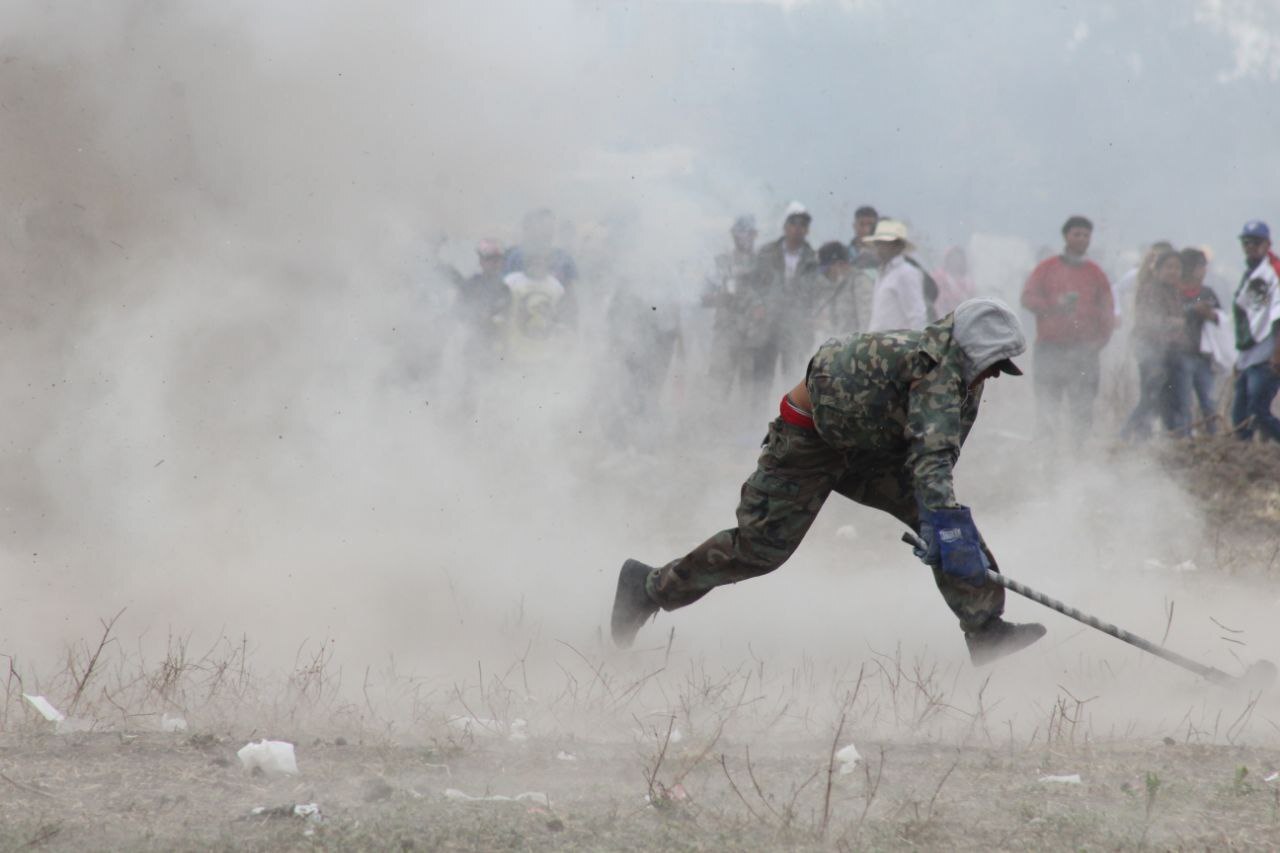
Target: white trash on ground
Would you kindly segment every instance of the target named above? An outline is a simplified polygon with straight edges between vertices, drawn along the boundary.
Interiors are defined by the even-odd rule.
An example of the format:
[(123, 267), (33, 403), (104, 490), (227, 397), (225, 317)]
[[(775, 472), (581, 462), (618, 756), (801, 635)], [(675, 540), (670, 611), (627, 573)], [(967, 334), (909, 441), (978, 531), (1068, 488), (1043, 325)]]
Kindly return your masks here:
[(856, 766), (861, 759), (861, 757), (853, 743), (850, 743), (835, 753), (835, 758), (839, 768), (838, 771), (839, 775), (848, 775), (854, 773)]
[(55, 707), (44, 696), (27, 694), (23, 693), (24, 697), (41, 715), (45, 720), (53, 724), (54, 731), (59, 734), (65, 734), (92, 731), (95, 727), (95, 721), (91, 719), (68, 717)]
[(446, 799), (471, 802), (530, 802), (549, 807), (550, 803), (549, 798), (545, 793), (537, 792), (524, 792), (511, 797), (501, 795), (481, 796), (471, 796), (458, 789), (448, 788), (443, 792)]
[(1274, 771), (1268, 775), (1264, 777), (1264, 782), (1271, 782), (1275, 781), (1280, 780), (1280, 771)]
[(176, 716), (171, 716), (166, 713), (161, 716), (160, 727), (162, 731), (167, 733), (184, 732), (189, 728), (184, 718)]
[(574, 762), (578, 760), (576, 756), (561, 749), (555, 756), (556, 760), (568, 762)]
[(58, 723), (66, 719), (65, 715), (51, 704), (45, 697), (38, 695), (31, 695), (23, 693), (24, 698), (49, 722)]
[(249, 743), (236, 753), (246, 771), (257, 769), (268, 775), (296, 775), (298, 771), (293, 743), (263, 740), (256, 743)]
[(1071, 774), (1069, 775), (1047, 775), (1039, 777), (1039, 782), (1044, 783), (1077, 784), (1082, 784), (1082, 780), (1080, 774)]
[(319, 822), (324, 819), (318, 803), (307, 803), (305, 804), (294, 804), (272, 807), (255, 807), (250, 811), (251, 816), (270, 817), (299, 817), (314, 822)]
[(1144, 560), (1144, 568), (1154, 571), (1181, 573), (1198, 572), (1198, 567), (1193, 561), (1188, 560), (1172, 565), (1167, 564), (1157, 558), (1151, 557)]

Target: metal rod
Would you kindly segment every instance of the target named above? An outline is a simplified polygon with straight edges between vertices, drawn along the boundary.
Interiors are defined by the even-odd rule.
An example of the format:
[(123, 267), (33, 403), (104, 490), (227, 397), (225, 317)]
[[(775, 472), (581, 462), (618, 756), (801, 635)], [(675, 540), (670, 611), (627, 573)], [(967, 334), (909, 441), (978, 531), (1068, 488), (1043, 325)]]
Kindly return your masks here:
[[(995, 571), (987, 570), (988, 580), (1084, 624), (1219, 684), (1237, 684), (1238, 678), (1216, 668), (1204, 665), (1157, 645), (1143, 638), (1080, 611)], [(902, 540), (915, 548), (926, 550), (924, 542), (912, 532), (903, 533)]]

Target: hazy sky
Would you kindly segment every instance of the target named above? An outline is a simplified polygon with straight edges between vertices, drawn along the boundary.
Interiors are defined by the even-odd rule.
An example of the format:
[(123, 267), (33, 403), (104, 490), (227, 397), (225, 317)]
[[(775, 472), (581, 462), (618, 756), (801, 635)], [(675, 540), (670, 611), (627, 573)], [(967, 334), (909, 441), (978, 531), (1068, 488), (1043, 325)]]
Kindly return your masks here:
[(654, 33), (670, 29), (687, 50), (654, 59), (677, 64), (667, 117), (618, 145), (653, 146), (686, 143), (729, 161), (699, 167), (728, 169), (767, 183), (770, 202), (800, 197), (816, 211), (815, 231), (824, 234), (858, 202), (874, 203), (949, 240), (975, 230), (1017, 234), (1036, 242), (1056, 242), (1057, 227), (1069, 212), (1085, 212), (1099, 221), (1098, 241), (1114, 247), (1160, 237), (1227, 246), (1246, 217), (1280, 218), (1273, 185), (1280, 166), (1280, 4), (1272, 2), (1211, 2), (1151, 0), (1111, 3), (917, 0), (909, 3), (682, 3), (577, 4), (579, 15), (605, 15), (611, 40), (619, 51), (643, 47)]

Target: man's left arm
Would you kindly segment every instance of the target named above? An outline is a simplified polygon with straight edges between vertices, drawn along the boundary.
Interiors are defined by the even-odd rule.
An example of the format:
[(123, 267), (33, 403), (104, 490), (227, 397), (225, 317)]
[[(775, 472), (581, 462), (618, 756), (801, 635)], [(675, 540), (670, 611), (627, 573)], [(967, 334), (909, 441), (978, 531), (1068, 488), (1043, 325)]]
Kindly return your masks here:
[(938, 365), (927, 375), (913, 384), (909, 392), (907, 430), (910, 443), (906, 465), (913, 475), (917, 499), (923, 509), (938, 509), (958, 506), (954, 492), (952, 472), (959, 455), (964, 429), (961, 415), (963, 380), (958, 367), (944, 363)]
[(1270, 361), (1270, 366), (1273, 373), (1280, 376), (1280, 319), (1272, 324), (1271, 332), (1273, 343), (1273, 350)]
[(968, 508), (957, 504), (953, 485), (953, 472), (964, 436), (965, 385), (958, 365), (943, 362), (910, 389), (908, 411), (908, 429), (911, 439), (907, 462), (914, 479), (920, 518), (920, 534), (927, 547), (916, 554), (934, 568), (979, 587), (986, 582), (986, 573), (992, 563), (986, 555), (986, 547)]

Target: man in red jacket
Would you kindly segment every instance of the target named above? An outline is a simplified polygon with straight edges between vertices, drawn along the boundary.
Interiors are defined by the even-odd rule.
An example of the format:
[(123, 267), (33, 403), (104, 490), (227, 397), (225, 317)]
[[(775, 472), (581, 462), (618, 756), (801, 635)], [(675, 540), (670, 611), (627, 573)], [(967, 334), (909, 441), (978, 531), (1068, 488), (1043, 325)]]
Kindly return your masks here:
[[(1054, 424), (1069, 420), (1076, 447), (1082, 444), (1092, 425), (1093, 405), (1098, 392), (1100, 372), (1100, 353), (1112, 334), (1114, 319), (1114, 304), (1110, 283), (1101, 269), (1085, 257), (1092, 236), (1092, 222), (1079, 215), (1068, 218), (1062, 229), (1065, 245), (1061, 255), (1046, 259), (1034, 269), (1024, 286), (1021, 304), (1036, 317), (1037, 335), (1034, 348), (1033, 377), (1037, 403), (1037, 433), (1042, 436), (1053, 433)], [(1065, 399), (1066, 412), (1060, 410)]]

